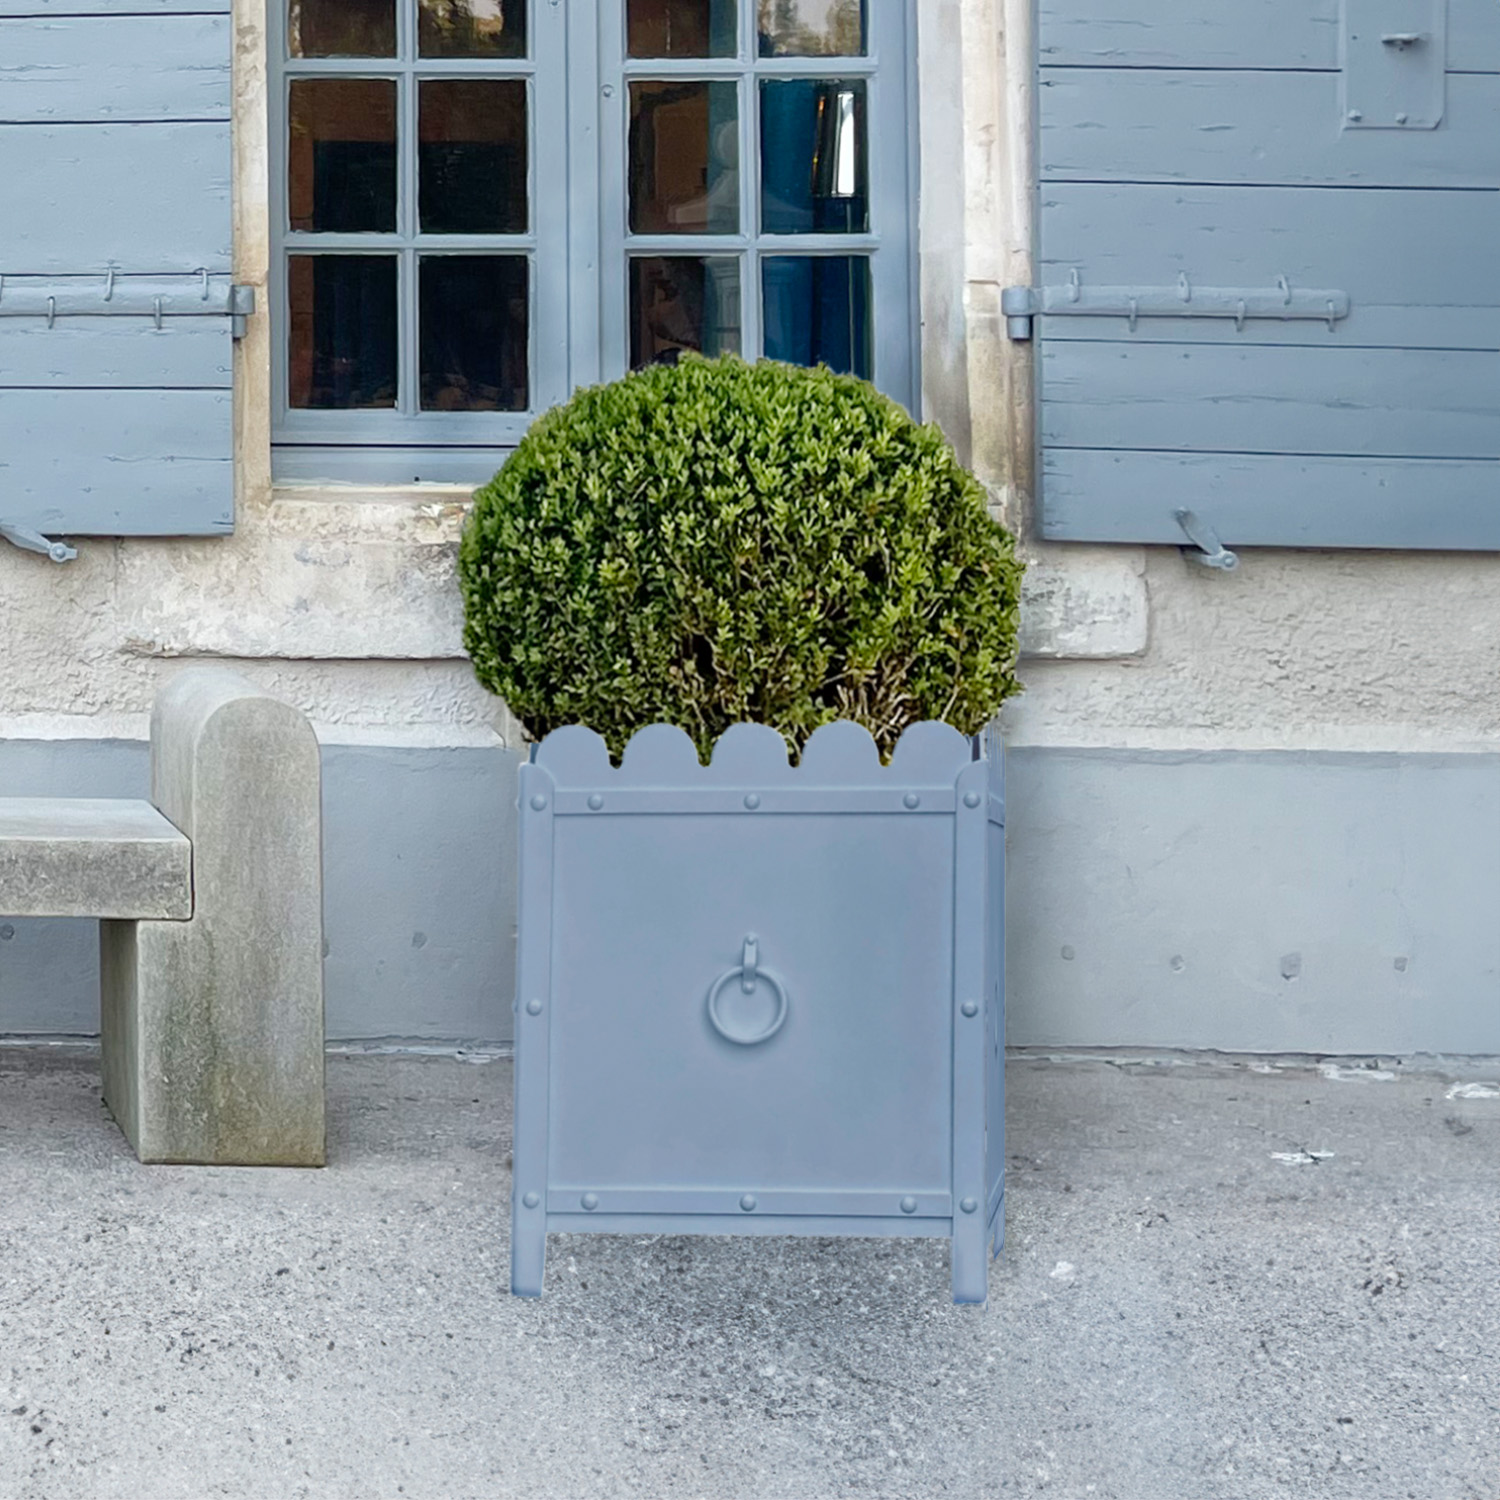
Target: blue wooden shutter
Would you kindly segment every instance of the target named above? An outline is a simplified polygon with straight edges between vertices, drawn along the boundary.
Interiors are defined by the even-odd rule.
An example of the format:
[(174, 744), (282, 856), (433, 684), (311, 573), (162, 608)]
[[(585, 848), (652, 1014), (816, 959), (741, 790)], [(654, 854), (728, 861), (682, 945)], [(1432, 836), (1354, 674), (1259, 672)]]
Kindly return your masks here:
[(1050, 539), (1187, 543), (1182, 522), (1229, 545), (1500, 549), (1500, 5), (1490, 0), (1045, 0), (1040, 7), (1038, 286), (1006, 293), (1013, 335), (1025, 336), (1033, 309), (1038, 339), (1041, 530)]
[(228, 0), (0, 0), (0, 524), (14, 540), (32, 534), (209, 534), (233, 529), (231, 334), (243, 305), (231, 285), (230, 20)]

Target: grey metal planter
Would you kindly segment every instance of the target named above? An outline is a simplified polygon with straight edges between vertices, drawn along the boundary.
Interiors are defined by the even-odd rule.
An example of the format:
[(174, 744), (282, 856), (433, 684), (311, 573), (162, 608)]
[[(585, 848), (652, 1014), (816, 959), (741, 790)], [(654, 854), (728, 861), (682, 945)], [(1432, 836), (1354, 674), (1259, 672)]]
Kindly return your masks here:
[(597, 734), (574, 726), (549, 734), (520, 772), (521, 856), (511, 1290), (540, 1294), (547, 1232), (951, 1236), (954, 1301), (985, 1301), (988, 1247), (998, 1252), (1003, 1224), (1003, 787), (999, 740), (970, 741), (945, 724), (923, 723), (907, 729), (886, 767), (864, 729), (843, 721), (816, 731), (793, 769), (782, 737), (762, 725), (735, 725), (720, 738), (706, 768), (682, 731), (658, 724), (636, 734), (617, 769)]

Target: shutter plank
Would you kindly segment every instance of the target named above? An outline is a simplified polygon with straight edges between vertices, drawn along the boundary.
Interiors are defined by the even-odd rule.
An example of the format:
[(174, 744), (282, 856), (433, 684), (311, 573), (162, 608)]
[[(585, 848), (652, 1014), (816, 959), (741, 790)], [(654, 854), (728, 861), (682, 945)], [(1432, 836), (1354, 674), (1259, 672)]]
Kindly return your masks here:
[(100, 125), (0, 125), (0, 269), (15, 274), (77, 274), (115, 266), (126, 272), (228, 272), (232, 255), (229, 125), (227, 121)]
[(1172, 511), (1194, 509), (1228, 546), (1500, 550), (1500, 463), (1492, 461), (1148, 452), (1057, 449), (1046, 451), (1043, 462), (1046, 501), (1040, 530), (1050, 540), (1186, 544)]
[(168, 535), (230, 531), (233, 523), (232, 394), (227, 390), (63, 390), (6, 391), (0, 401), (0, 493), (5, 497), (5, 517), (49, 534), (90, 535)]
[(231, 23), (227, 15), (166, 15), (145, 26), (137, 16), (103, 16), (0, 20), (0, 123), (60, 123), (147, 120), (229, 119)]
[[(1352, 310), (1331, 335), (1323, 324), (1248, 321), (1240, 333), (1224, 321), (1142, 320), (1136, 338), (1160, 341), (1477, 348), (1500, 349), (1500, 280), (1490, 257), (1476, 253), (1476, 246), (1500, 246), (1500, 192), (1204, 187), (1055, 183), (1041, 193), (1039, 278), (1044, 284), (1065, 286), (1073, 269), (1093, 284), (1174, 288), (1181, 273), (1197, 286), (1271, 288), (1280, 274), (1294, 287), (1320, 287), (1348, 292)], [(1043, 337), (1050, 339), (1128, 339), (1125, 320), (1057, 317), (1044, 320)]]
[(0, 400), (10, 400), (10, 390), (27, 387), (68, 387), (87, 381), (90, 387), (230, 388), (232, 364), (232, 342), (226, 317), (166, 317), (159, 331), (150, 317), (116, 316), (59, 318), (50, 330), (43, 318), (0, 317)]
[(230, 14), (231, 8), (230, 0), (0, 0), (0, 17), (39, 17), (129, 15), (152, 17), (183, 13)]
[[(1041, 0), (1038, 12), (1039, 51), (1043, 64), (1147, 68), (1314, 69), (1339, 69), (1339, 0), (1151, 0), (1096, 0), (1085, 8), (1073, 0)], [(1450, 71), (1500, 71), (1500, 7), (1491, 0), (1449, 0), (1447, 64)]]
[(1184, 344), (1043, 342), (1041, 379), (1043, 441), (1047, 446), (1284, 454), (1337, 454), (1469, 458), (1500, 458), (1500, 353), (1489, 351), (1375, 350), (1331, 348), (1189, 346)]
[(1340, 130), (1339, 77), (1320, 73), (1043, 69), (1040, 81), (1039, 169), (1043, 181), (1108, 181), (1490, 189), (1500, 182), (1500, 75), (1450, 75), (1443, 126), (1431, 131)]

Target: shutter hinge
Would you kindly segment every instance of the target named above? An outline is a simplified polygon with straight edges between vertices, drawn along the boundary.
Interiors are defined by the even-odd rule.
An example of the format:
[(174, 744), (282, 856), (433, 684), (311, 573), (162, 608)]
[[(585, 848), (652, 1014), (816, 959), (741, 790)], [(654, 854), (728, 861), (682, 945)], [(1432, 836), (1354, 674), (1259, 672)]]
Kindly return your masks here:
[(28, 526), (0, 521), (0, 537), (21, 549), (38, 553), (49, 558), (53, 563), (65, 563), (75, 559), (77, 555), (77, 550), (63, 542), (49, 539)]
[(1172, 515), (1192, 546), (1180, 548), (1184, 557), (1202, 566), (1221, 571), (1234, 571), (1239, 565), (1240, 559), (1236, 553), (1224, 547), (1213, 528), (1189, 509), (1175, 509)]
[(1141, 318), (1208, 318), (1232, 321), (1238, 333), (1248, 320), (1301, 321), (1324, 322), (1331, 333), (1337, 321), (1349, 315), (1351, 298), (1342, 290), (1293, 288), (1287, 275), (1278, 276), (1274, 288), (1195, 287), (1186, 273), (1180, 273), (1175, 287), (1083, 286), (1078, 268), (1071, 269), (1067, 286), (1003, 288), (1002, 307), (1010, 339), (1020, 341), (1032, 338), (1034, 315), (1123, 318), (1133, 334)]
[(170, 275), (128, 274), (111, 268), (100, 274), (46, 277), (0, 273), (0, 318), (42, 318), (50, 330), (64, 320), (79, 317), (136, 317), (152, 319), (159, 330), (170, 320), (186, 317), (230, 317), (233, 337), (243, 337), (246, 318), (255, 310), (255, 288), (233, 283), (204, 269), (192, 273)]
[(1037, 297), (1033, 288), (1025, 286), (1013, 286), (1002, 289), (1001, 300), (1002, 312), (1005, 317), (1007, 335), (1013, 341), (1030, 341), (1033, 331), (1033, 315), (1037, 309)]
[(249, 285), (235, 284), (230, 287), (230, 309), (232, 337), (237, 340), (245, 337), (247, 319), (255, 310), (256, 301), (255, 288)]

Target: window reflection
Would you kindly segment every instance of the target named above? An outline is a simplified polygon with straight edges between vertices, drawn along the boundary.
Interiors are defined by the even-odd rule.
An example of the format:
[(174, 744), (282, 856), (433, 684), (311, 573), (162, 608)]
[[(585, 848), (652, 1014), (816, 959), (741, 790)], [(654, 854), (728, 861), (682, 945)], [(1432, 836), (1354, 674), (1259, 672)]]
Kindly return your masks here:
[(872, 379), (873, 361), (870, 261), (866, 256), (780, 256), (763, 259), (764, 348), (766, 357), (804, 366), (823, 364), (838, 372)]
[(740, 352), (740, 265), (733, 257), (638, 257), (630, 261), (631, 369), (670, 359), (685, 350), (709, 355)]
[(663, 81), (632, 82), (630, 86), (629, 209), (631, 231), (638, 234), (703, 233), (734, 233), (739, 228), (738, 114), (737, 87), (733, 82)]
[(729, 57), (737, 54), (736, 11), (734, 0), (627, 0), (627, 53), (633, 58), (682, 57)]
[(769, 234), (865, 232), (869, 226), (866, 148), (866, 86), (863, 80), (793, 79), (761, 83), (761, 197), (762, 229)]
[(491, 57), (520, 58), (526, 56), (526, 0), (421, 0), (418, 15), (418, 55), (431, 58), (476, 58)]
[(287, 13), (289, 53), (293, 57), (393, 57), (396, 51), (396, 14), (394, 0), (290, 0)]
[(523, 80), (424, 80), (420, 85), (418, 216), (423, 233), (524, 233), (528, 226), (527, 181), (527, 86)]
[(866, 49), (865, 0), (758, 0), (759, 51), (761, 56), (864, 56)]
[(439, 255), (420, 258), (420, 335), (421, 409), (432, 411), (523, 411), (529, 406), (528, 353), (529, 331), (528, 262), (523, 255)]
[(288, 266), (289, 322), (289, 405), (301, 409), (366, 409), (395, 407), (397, 398), (397, 262), (393, 256), (329, 255), (291, 255)]
[(290, 87), (289, 174), (289, 228), (301, 231), (344, 232), (388, 232), (396, 228), (396, 83), (390, 80), (321, 78), (294, 80)]

